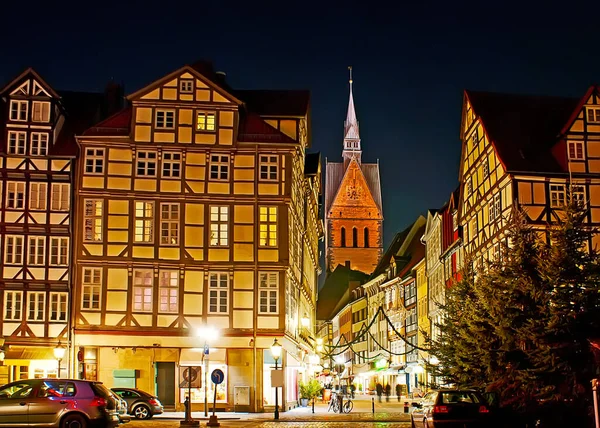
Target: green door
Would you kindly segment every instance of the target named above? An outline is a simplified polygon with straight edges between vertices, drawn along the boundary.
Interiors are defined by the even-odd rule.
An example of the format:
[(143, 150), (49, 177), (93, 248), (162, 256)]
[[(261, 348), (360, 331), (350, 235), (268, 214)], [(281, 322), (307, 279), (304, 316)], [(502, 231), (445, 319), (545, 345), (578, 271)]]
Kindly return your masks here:
[(166, 407), (175, 407), (175, 362), (156, 362), (156, 381), (157, 395), (161, 403)]

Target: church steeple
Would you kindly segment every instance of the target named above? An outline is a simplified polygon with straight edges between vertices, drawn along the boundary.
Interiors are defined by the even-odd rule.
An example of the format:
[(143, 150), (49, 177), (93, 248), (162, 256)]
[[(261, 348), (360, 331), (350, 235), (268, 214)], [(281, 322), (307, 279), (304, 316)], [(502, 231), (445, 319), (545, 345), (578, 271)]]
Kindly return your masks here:
[(356, 158), (359, 163), (361, 162), (361, 145), (359, 133), (359, 127), (354, 106), (353, 93), (352, 66), (348, 67), (350, 73), (350, 77), (349, 81), (350, 87), (349, 102), (346, 120), (344, 124), (344, 139), (342, 156), (343, 156), (345, 163), (352, 158)]

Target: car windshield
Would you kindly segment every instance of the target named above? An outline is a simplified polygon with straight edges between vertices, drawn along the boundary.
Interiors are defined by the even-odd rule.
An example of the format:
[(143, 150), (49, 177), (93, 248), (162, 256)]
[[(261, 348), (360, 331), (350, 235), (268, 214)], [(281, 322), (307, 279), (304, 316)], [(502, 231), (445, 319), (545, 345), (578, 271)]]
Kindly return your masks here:
[(22, 382), (15, 383), (6, 385), (0, 389), (0, 399), (13, 398), (22, 398), (29, 397), (34, 387), (31, 384)]
[(476, 394), (470, 391), (445, 391), (441, 393), (441, 404), (455, 404), (459, 403), (480, 404), (481, 400)]

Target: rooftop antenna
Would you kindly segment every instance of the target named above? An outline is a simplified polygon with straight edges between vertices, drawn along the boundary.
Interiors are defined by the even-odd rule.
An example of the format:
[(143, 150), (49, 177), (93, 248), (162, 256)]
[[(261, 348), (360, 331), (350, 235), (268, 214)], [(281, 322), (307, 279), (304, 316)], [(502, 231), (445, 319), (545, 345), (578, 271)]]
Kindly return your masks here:
[(353, 83), (352, 76), (352, 66), (348, 66), (349, 72), (350, 77), (349, 82), (351, 84)]

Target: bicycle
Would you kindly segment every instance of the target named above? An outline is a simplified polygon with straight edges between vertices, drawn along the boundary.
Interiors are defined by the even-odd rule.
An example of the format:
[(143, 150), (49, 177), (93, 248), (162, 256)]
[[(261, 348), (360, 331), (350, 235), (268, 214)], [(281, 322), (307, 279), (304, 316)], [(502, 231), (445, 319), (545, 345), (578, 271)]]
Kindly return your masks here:
[[(343, 397), (335, 393), (332, 393), (328, 409), (328, 413), (331, 409), (335, 413), (350, 413), (353, 408), (353, 401), (349, 398), (344, 402), (343, 401)], [(340, 405), (341, 401), (343, 404)]]

